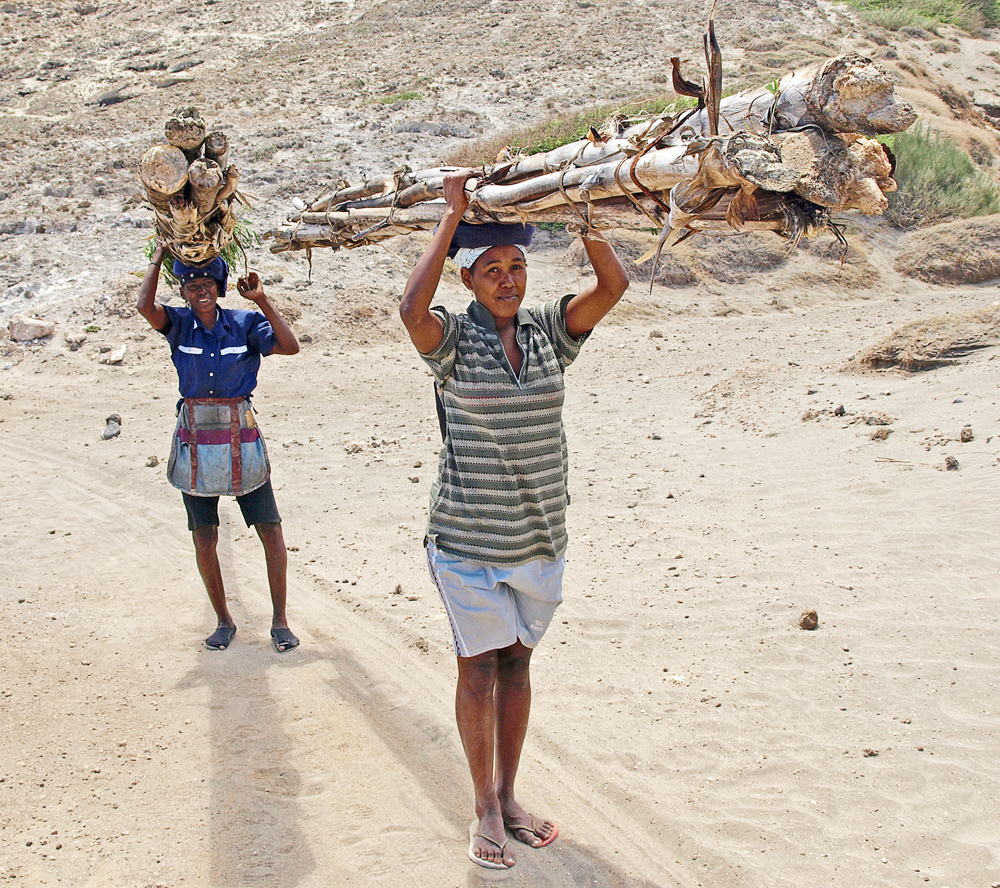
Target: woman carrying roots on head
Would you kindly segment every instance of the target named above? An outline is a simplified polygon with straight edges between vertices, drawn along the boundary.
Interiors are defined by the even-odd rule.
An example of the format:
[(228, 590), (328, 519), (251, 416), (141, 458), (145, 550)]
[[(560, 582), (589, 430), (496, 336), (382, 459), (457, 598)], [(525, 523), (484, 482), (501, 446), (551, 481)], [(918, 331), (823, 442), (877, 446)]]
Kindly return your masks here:
[[(578, 294), (531, 308), (521, 308), (528, 280), (525, 247), (530, 239), (530, 227), (459, 224), (470, 202), (465, 189), (472, 170), (449, 174), (443, 183), (447, 209), (431, 241), (408, 280), (399, 308), (411, 340), (434, 374), (444, 441), (432, 490), (426, 546), (429, 569), (449, 616), (458, 660), (456, 719), (474, 785), (476, 820), (470, 827), (469, 857), (482, 867), (511, 868), (516, 860), (507, 843), (507, 829), (517, 840), (536, 848), (551, 843), (559, 833), (555, 822), (531, 815), (515, 799), (514, 784), (530, 710), (529, 659), (562, 599), (568, 457), (562, 419), (565, 368), (574, 360), (591, 330), (622, 297), (629, 277), (609, 243), (584, 235), (583, 244), (597, 278)], [(456, 315), (432, 304), (450, 248), (456, 247), (462, 282), (475, 296), (466, 313)]]
[(216, 630), (205, 640), (208, 648), (223, 651), (232, 641), (237, 628), (228, 608), (218, 554), (218, 496), (235, 495), (248, 527), (253, 525), (263, 545), (272, 604), (271, 640), (278, 653), (295, 648), (300, 642), (286, 624), (287, 553), (270, 480), (270, 469), (265, 447), (250, 405), (261, 357), (272, 354), (295, 355), (300, 347), (287, 323), (267, 297), (255, 273), (238, 280), (238, 291), (260, 311), (221, 308), (217, 303), (225, 296), (228, 268), (220, 257), (201, 267), (188, 266), (175, 259), (172, 270), (180, 282), (186, 308), (167, 307), (155, 300), (161, 265), (168, 251), (159, 241), (139, 290), (136, 308), (149, 324), (167, 339), (178, 375), (181, 399), (168, 469), (170, 483), (181, 489), (193, 539), (197, 564), (218, 621)]

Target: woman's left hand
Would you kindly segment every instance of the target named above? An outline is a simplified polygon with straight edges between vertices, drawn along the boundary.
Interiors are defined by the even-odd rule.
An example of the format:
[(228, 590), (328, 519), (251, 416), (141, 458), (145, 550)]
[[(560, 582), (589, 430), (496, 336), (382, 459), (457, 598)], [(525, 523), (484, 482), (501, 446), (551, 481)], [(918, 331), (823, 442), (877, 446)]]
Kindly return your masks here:
[(237, 282), (237, 288), (240, 294), (245, 298), (255, 303), (259, 303), (265, 296), (263, 287), (257, 274), (253, 272), (249, 272), (246, 277), (240, 277)]

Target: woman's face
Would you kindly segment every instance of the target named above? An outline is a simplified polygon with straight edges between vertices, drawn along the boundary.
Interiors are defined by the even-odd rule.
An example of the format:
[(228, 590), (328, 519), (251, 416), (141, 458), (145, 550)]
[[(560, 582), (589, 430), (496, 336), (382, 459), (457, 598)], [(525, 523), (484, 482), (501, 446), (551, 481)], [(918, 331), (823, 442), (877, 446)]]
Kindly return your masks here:
[(461, 275), (463, 282), (473, 293), (477, 301), (490, 311), (495, 319), (507, 319), (515, 316), (526, 293), (527, 275), (527, 263), (519, 247), (511, 245), (499, 245), (491, 248), (479, 257), (470, 269), (462, 269)]
[(218, 285), (216, 280), (207, 277), (193, 280), (186, 283), (181, 287), (181, 294), (198, 316), (214, 312), (218, 298)]

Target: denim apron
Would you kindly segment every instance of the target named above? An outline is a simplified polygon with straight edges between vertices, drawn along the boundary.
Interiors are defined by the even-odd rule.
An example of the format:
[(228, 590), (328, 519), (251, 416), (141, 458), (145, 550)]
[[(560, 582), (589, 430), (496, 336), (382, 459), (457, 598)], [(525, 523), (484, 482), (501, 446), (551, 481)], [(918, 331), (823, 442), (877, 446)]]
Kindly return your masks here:
[(168, 480), (175, 487), (194, 496), (244, 495), (263, 485), (269, 479), (270, 467), (264, 440), (257, 425), (248, 396), (234, 399), (205, 399), (185, 398), (180, 404), (167, 470)]

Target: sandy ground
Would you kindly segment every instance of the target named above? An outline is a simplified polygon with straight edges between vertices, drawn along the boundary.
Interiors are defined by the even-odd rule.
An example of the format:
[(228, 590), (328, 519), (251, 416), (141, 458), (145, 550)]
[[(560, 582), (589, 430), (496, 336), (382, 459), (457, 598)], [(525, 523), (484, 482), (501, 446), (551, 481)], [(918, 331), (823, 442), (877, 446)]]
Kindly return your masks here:
[[(31, 312), (57, 323), (55, 336), (29, 345), (0, 341), (0, 399), (4, 516), (0, 529), (0, 879), (17, 886), (475, 886), (864, 886), (978, 888), (1000, 884), (1000, 728), (996, 504), (1000, 490), (999, 349), (986, 347), (951, 365), (915, 375), (847, 373), (848, 357), (911, 320), (993, 305), (996, 286), (938, 288), (901, 277), (893, 265), (899, 239), (880, 226), (855, 224), (845, 271), (826, 240), (788, 256), (768, 240), (767, 262), (694, 239), (677, 252), (697, 282), (674, 288), (636, 283), (569, 372), (566, 420), (572, 459), (566, 601), (534, 659), (534, 710), (520, 775), (522, 802), (561, 824), (559, 841), (540, 852), (521, 847), (514, 870), (494, 876), (465, 858), (472, 792), (453, 718), (454, 656), (420, 543), (439, 440), (428, 373), (403, 336), (395, 305), (420, 239), (379, 250), (314, 254), (311, 281), (304, 257), (252, 256), (303, 343), (299, 356), (265, 360), (255, 401), (270, 450), (290, 561), (289, 618), (303, 645), (285, 656), (272, 651), (262, 551), (233, 504), (224, 502), (220, 550), (239, 635), (224, 654), (203, 649), (213, 618), (198, 577), (179, 495), (163, 478), (177, 385), (166, 346), (131, 310), (149, 228), (133, 167), (171, 107), (199, 103), (228, 127), (263, 229), (330, 178), (388, 171), (399, 159), (430, 166), (463, 138), (394, 131), (401, 122), (444, 119), (482, 134), (559, 109), (656, 87), (645, 57), (651, 41), (695, 59), (704, 11), (699, 3), (412, 3), (403, 17), (389, 3), (219, 3), (4, 4), (0, 93), (0, 224), (0, 318)], [(814, 41), (878, 50), (835, 7), (755, 2), (718, 7), (739, 65), (764, 27), (779, 29), (795, 47)], [(997, 85), (990, 35), (946, 54), (902, 35), (895, 51), (963, 70), (969, 91)], [(558, 243), (532, 256), (530, 301), (575, 292), (584, 276)], [(158, 87), (176, 60), (196, 59), (186, 81)], [(134, 98), (99, 109), (85, 102), (119, 86)], [(456, 310), (467, 302), (452, 275), (441, 299)], [(123, 417), (121, 436), (105, 442), (100, 434), (110, 413)], [(100, 350), (128, 346), (122, 365), (99, 364)], [(414, 89), (423, 97), (394, 105), (377, 98)], [(800, 612), (818, 611), (816, 631), (799, 629)], [(165, 66), (138, 73), (124, 66), (139, 58)], [(75, 352), (64, 336), (90, 326)]]

